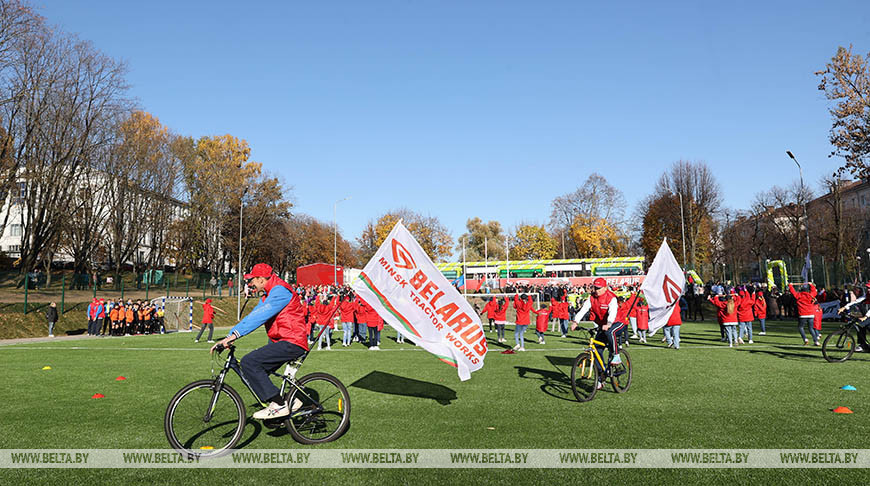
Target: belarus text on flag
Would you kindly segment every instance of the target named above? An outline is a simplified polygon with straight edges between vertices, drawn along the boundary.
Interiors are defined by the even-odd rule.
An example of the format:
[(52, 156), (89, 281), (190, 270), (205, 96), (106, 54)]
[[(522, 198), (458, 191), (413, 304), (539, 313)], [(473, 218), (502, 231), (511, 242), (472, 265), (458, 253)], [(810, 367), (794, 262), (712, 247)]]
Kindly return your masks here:
[(436, 356), (442, 361), (456, 367), (461, 380), (470, 379), (470, 373), (482, 368), (487, 349), (486, 338), (477, 313), (435, 266), (413, 237), (400, 221), (394, 227), (378, 250), (352, 285), (354, 291), (373, 307), (387, 324), (400, 331), (417, 344)]
[(685, 275), (673, 255), (665, 238), (648, 270), (645, 281), (640, 285), (649, 306), (649, 331), (651, 335), (666, 324), (685, 287)]

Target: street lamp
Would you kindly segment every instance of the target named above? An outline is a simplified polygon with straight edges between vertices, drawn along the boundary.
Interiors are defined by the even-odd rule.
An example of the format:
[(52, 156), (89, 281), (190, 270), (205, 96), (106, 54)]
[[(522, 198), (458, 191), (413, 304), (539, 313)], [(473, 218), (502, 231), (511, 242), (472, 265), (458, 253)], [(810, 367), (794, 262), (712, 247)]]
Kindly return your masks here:
[(860, 283), (862, 279), (861, 268), (861, 257), (859, 256), (857, 256), (858, 270), (858, 279), (859, 283)]
[(351, 199), (351, 196), (349, 196), (334, 202), (334, 266), (334, 285), (337, 286), (337, 221), (337, 204), (344, 201)]
[[(809, 227), (809, 221), (807, 213), (807, 203), (805, 200), (803, 206), (804, 211), (805, 227), (808, 251), (807, 253), (810, 258), (808, 258), (808, 277), (810, 281), (814, 281), (810, 248)], [(802, 168), (791, 151), (787, 150), (786, 152), (789, 157), (795, 162), (799, 169), (801, 188), (802, 195), (804, 191), (804, 184), (802, 174)]]
[(242, 235), (243, 225), (242, 227), (243, 219), (243, 204), (244, 196), (248, 193), (248, 188), (246, 187), (243, 192), (242, 196), (240, 198), (240, 208), (239, 231), (239, 250), (238, 259), (237, 276), (236, 287), (238, 292), (237, 299), (237, 321), (241, 319), (241, 295), (242, 285), (241, 287), (242, 279)]

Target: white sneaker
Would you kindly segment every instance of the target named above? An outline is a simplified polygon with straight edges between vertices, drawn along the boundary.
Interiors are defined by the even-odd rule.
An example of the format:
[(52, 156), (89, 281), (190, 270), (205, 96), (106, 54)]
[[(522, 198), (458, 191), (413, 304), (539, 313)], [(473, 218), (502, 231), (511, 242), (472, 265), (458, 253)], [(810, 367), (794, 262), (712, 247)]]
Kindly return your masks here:
[(48, 337), (53, 337), (51, 338), (56, 337), (52, 334), (49, 334)]
[(526, 348), (522, 347), (517, 350), (523, 352), (526, 350), (524, 349)]
[(744, 340), (742, 338), (738, 338), (738, 344), (744, 344)]
[(327, 350), (331, 350), (331, 346), (327, 346), (326, 349)]
[(750, 339), (748, 342), (750, 344), (754, 344), (754, 341)]
[(729, 347), (732, 348), (735, 346), (731, 343), (729, 343)]
[(514, 351), (515, 349), (515, 351), (520, 349), (520, 346), (519, 345), (515, 345), (513, 348)]
[(612, 366), (613, 365), (617, 365), (622, 364), (621, 357), (618, 353), (617, 355), (615, 355), (611, 361)]
[[(253, 418), (262, 420), (271, 419), (287, 416), (291, 413), (286, 404), (279, 405), (273, 402), (270, 402), (269, 406), (253, 414)], [(297, 399), (295, 399), (294, 406), (296, 406)]]
[(213, 340), (209, 340), (206, 342), (211, 343), (215, 343), (215, 341)]
[(632, 334), (630, 338), (633, 339), (638, 339), (638, 335), (636, 334)]
[(758, 335), (762, 335), (763, 336), (767, 334), (763, 331), (762, 331), (758, 333), (760, 334)]

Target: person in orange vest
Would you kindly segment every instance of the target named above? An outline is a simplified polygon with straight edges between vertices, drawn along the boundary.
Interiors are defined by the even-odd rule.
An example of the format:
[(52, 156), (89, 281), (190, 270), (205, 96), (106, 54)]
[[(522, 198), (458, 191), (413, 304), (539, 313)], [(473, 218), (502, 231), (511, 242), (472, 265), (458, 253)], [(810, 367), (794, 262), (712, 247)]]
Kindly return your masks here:
[(203, 315), (201, 323), (201, 327), (197, 336), (193, 342), (198, 343), (207, 325), (209, 330), (207, 343), (214, 343), (213, 336), (214, 325), (213, 322), (215, 311), (214, 307), (211, 304), (213, 299), (207, 298), (202, 305), (203, 309)]
[(128, 305), (125, 309), (125, 322), (124, 335), (127, 336), (131, 335), (131, 333), (135, 333), (134, 323), (135, 321), (135, 311), (134, 306), (128, 304)]
[(123, 303), (117, 302), (112, 308), (110, 312), (111, 327), (110, 332), (111, 335), (117, 335), (121, 320), (123, 319), (123, 311), (124, 313)]
[(547, 330), (549, 320), (549, 316), (551, 312), (546, 303), (542, 304), (540, 309), (534, 311), (536, 314), (536, 334), (538, 337), (538, 344), (545, 344), (544, 334)]

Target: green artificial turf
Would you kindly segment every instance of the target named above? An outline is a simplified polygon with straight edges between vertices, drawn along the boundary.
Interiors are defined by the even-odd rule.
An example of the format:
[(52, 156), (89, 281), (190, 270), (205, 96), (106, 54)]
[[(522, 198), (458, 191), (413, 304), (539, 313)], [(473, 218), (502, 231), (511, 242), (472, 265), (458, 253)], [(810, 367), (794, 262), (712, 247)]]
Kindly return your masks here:
[[(805, 449), (868, 448), (865, 439), (870, 428), (868, 355), (860, 354), (842, 365), (824, 362), (819, 348), (803, 346), (792, 322), (769, 323), (767, 336), (755, 336), (757, 342), (732, 349), (720, 341), (716, 323), (684, 323), (681, 350), (665, 349), (659, 334), (646, 345), (630, 345), (635, 374), (630, 391), (619, 396), (608, 386), (589, 403), (575, 402), (569, 383), (570, 363), (582, 346), (580, 334), (564, 339), (548, 333), (546, 345), (538, 345), (529, 331), (525, 352), (506, 356), (492, 339), (484, 367), (465, 382), (459, 382), (455, 369), (410, 344), (396, 344), (393, 330), (383, 332), (381, 351), (368, 351), (361, 344), (312, 353), (299, 373), (326, 371), (347, 384), (352, 404), (351, 429), (337, 441), (322, 446), (300, 446), (284, 430), (269, 430), (250, 419), (241, 446), (250, 449), (464, 449), (693, 448)], [(0, 449), (167, 449), (162, 420), (168, 401), (184, 384), (211, 376), (212, 363), (205, 343), (194, 344), (190, 333), (166, 335), (100, 338), (19, 344), (0, 347), (0, 367), (6, 380), (0, 412)], [(279, 475), (292, 483), (429, 483), (440, 482), (495, 483), (633, 481), (646, 484), (687, 482), (730, 484), (737, 482), (843, 484), (866, 476), (862, 470), (604, 470), (386, 470), (156, 469), (76, 470), (0, 470), (0, 484), (153, 483), (205, 484), (223, 481), (235, 484), (275, 482)], [(239, 356), (266, 342), (262, 329), (239, 341)], [(228, 380), (245, 399), (249, 414), (256, 410), (255, 401), (236, 376)], [(833, 414), (832, 408), (842, 405), (853, 409), (853, 415)], [(855, 385), (857, 393), (839, 390), (845, 384)], [(825, 323), (827, 334), (836, 324)], [(90, 399), (97, 392), (106, 398)]]

